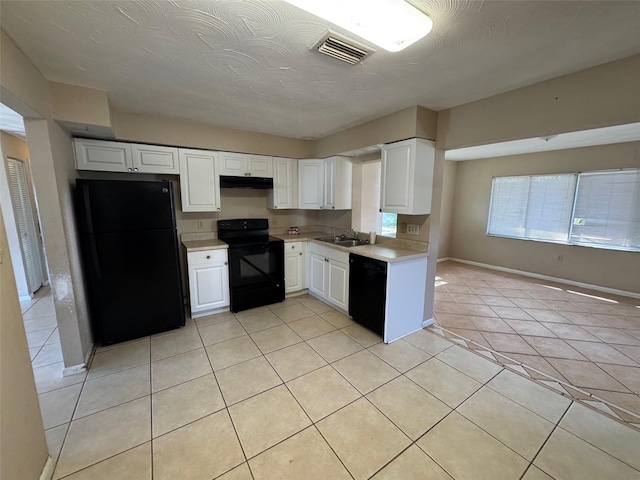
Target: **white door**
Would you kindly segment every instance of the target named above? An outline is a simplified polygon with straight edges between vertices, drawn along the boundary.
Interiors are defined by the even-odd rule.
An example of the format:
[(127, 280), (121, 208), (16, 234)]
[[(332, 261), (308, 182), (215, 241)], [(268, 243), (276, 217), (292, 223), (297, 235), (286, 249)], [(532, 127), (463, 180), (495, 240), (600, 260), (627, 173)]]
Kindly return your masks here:
[(273, 191), (269, 193), (269, 208), (280, 209), (291, 209), (297, 207), (297, 160), (286, 158), (273, 158), (273, 168), (274, 182)]
[(74, 138), (74, 147), (76, 158), (76, 168), (79, 170), (89, 170), (119, 172), (133, 172), (133, 166), (131, 148), (130, 143), (97, 140)]
[(324, 181), (324, 160), (300, 160), (298, 164), (298, 176), (299, 180), (298, 195), (299, 199), (298, 208), (303, 209), (323, 209)]
[(44, 283), (44, 270), (41, 260), (37, 228), (29, 193), (29, 185), (27, 179), (27, 171), (24, 162), (7, 157), (7, 172), (10, 192), (20, 243), (29, 293), (35, 292)]
[(210, 265), (200, 265), (190, 268), (189, 273), (189, 280), (192, 314), (223, 307), (229, 305), (228, 272), (227, 264), (223, 262)]
[(336, 173), (336, 160), (334, 156), (333, 158), (328, 158), (324, 160), (324, 188), (323, 209), (335, 209), (335, 195)]
[(219, 152), (220, 175), (231, 176), (244, 176), (248, 173), (246, 167), (246, 155), (242, 154), (225, 152)]
[(328, 275), (328, 284), (327, 299), (344, 310), (348, 310), (348, 299), (349, 277), (349, 269), (348, 265), (341, 262), (337, 262), (333, 260), (329, 260)]
[(327, 271), (326, 266), (326, 259), (322, 256), (315, 254), (311, 254), (309, 266), (310, 267), (309, 278), (309, 290), (324, 298), (326, 297), (327, 280), (326, 275)]
[(187, 149), (179, 149), (180, 165), (180, 183), (182, 207), (182, 211), (193, 211), (197, 212), (210, 211), (220, 211), (220, 191), (216, 152)]
[(134, 172), (144, 173), (165, 174), (179, 174), (179, 169), (178, 148), (138, 144), (131, 144)]
[(273, 158), (269, 156), (255, 155), (247, 155), (247, 170), (250, 175), (253, 176), (268, 178), (273, 178)]
[(285, 257), (285, 292), (288, 293), (298, 291), (302, 289), (302, 252), (294, 252), (292, 253), (287, 253)]
[(413, 183), (412, 173), (414, 169), (415, 156), (412, 150), (413, 143), (410, 141), (405, 141), (385, 146), (382, 153), (382, 160), (381, 181), (382, 185), (381, 194), (381, 203), (380, 205), (382, 212), (395, 213), (411, 213), (413, 193)]

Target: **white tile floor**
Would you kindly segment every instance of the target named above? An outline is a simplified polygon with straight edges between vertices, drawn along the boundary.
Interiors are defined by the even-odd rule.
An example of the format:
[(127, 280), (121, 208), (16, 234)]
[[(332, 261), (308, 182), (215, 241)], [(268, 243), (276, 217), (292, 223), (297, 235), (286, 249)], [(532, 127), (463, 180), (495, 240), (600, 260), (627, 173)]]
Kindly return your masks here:
[[(49, 362), (47, 345), (55, 345), (54, 330), (49, 326), (29, 331), (37, 383), (50, 451), (57, 462), (54, 479), (235, 479), (550, 479), (640, 479), (640, 433), (446, 339), (424, 330), (388, 345), (335, 310), (306, 295), (276, 305), (235, 315), (228, 313), (190, 321), (186, 328), (97, 350), (89, 374), (62, 378), (60, 362)], [(38, 319), (47, 308), (32, 309), (48, 298), (46, 292), (26, 310), (25, 323)]]

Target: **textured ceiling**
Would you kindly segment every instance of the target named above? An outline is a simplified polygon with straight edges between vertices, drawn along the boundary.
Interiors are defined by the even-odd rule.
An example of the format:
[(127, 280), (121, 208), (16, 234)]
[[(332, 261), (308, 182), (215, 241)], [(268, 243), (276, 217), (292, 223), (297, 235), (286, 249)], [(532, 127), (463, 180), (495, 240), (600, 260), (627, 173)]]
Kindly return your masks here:
[[(430, 15), (435, 24), (431, 34), (402, 52), (391, 54), (380, 49), (361, 64), (352, 67), (308, 50), (331, 27), (317, 18), (281, 1), (235, 0), (203, 1), (0, 1), (0, 24), (47, 78), (53, 81), (105, 89), (114, 109), (183, 117), (218, 125), (296, 137), (317, 138), (415, 104), (440, 110), (639, 53), (640, 49), (640, 1), (497, 1), (411, 0), (415, 6)], [(337, 33), (348, 33), (331, 26)]]

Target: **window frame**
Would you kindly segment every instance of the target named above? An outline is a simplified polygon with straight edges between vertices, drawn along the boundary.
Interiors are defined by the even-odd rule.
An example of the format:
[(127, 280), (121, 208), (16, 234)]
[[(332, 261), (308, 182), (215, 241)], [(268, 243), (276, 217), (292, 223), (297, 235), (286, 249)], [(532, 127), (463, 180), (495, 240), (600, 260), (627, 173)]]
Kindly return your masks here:
[[(622, 168), (618, 169), (598, 170), (589, 171), (573, 172), (542, 173), (523, 175), (515, 175), (493, 176), (491, 180), (491, 186), (489, 208), (487, 213), (486, 228), (485, 235), (491, 237), (530, 241), (590, 248), (630, 252), (640, 252), (640, 247), (628, 247), (616, 245), (592, 244), (573, 242), (571, 240), (573, 229), (580, 183), (580, 177), (584, 174), (594, 175), (595, 174), (606, 174), (626, 172), (636, 172), (640, 177), (640, 168)], [(573, 199), (566, 240), (559, 240), (532, 238), (523, 236), (521, 237), (488, 232), (491, 222), (491, 214), (494, 201), (494, 181), (498, 178), (532, 177), (549, 176), (555, 175), (576, 175), (576, 179), (573, 191)]]

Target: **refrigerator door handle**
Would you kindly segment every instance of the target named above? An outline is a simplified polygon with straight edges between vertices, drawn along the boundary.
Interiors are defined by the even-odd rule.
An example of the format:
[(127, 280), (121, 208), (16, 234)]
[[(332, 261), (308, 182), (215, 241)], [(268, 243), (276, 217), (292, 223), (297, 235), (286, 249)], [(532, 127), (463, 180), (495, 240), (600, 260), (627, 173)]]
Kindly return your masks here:
[(89, 236), (91, 237), (90, 245), (91, 255), (91, 260), (94, 267), (97, 280), (101, 282), (102, 277), (98, 254), (93, 226), (90, 197), (87, 184), (82, 187), (82, 200), (84, 204), (84, 211), (87, 231)]

